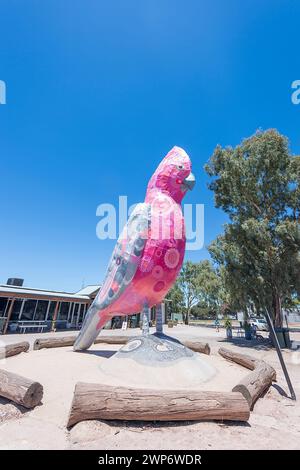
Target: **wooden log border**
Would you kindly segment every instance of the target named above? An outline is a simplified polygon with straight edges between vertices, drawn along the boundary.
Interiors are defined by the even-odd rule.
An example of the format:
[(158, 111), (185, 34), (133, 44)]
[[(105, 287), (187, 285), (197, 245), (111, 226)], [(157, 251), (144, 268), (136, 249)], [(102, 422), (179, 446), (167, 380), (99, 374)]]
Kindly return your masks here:
[(2, 359), (13, 356), (14, 355), (20, 354), (22, 352), (26, 352), (29, 350), (30, 346), (29, 342), (25, 341), (21, 342), (4, 345), (3, 347), (0, 347), (0, 359)]
[(38, 350), (42, 349), (64, 347), (71, 346), (73, 345), (75, 341), (77, 336), (71, 335), (70, 336), (52, 337), (45, 338), (41, 337), (36, 339), (34, 342), (33, 346), (33, 350)]
[(248, 355), (238, 353), (228, 349), (221, 347), (218, 352), (223, 357), (230, 362), (234, 362), (252, 371), (252, 372), (244, 377), (232, 390), (232, 392), (239, 392), (244, 396), (248, 403), (251, 411), (252, 410), (257, 399), (264, 394), (276, 379), (276, 373), (275, 369), (264, 361), (260, 360)]
[(14, 402), (27, 408), (33, 408), (41, 402), (43, 395), (43, 387), (40, 383), (14, 373), (12, 373), (6, 370), (0, 369), (0, 396)]
[[(178, 391), (161, 391), (102, 386), (101, 384), (88, 384), (78, 383), (75, 388), (73, 400), (68, 422), (68, 427), (84, 419), (100, 419), (171, 420), (227, 419), (245, 421), (250, 417), (242, 406), (239, 418), (231, 408), (231, 403), (235, 403), (237, 393), (241, 394), (246, 401), (250, 412), (258, 398), (262, 396), (276, 378), (276, 372), (274, 368), (262, 360), (221, 347), (218, 352), (225, 359), (251, 370), (250, 374), (245, 377), (229, 392), (213, 392), (191, 391), (186, 392)], [(0, 395), (28, 408), (32, 408), (42, 401), (43, 391), (42, 384), (4, 370), (0, 370)], [(97, 402), (106, 404), (105, 393), (110, 397), (109, 402), (113, 399), (122, 401), (132, 393), (141, 407), (139, 415), (135, 414), (131, 415), (130, 407), (127, 411), (117, 407), (112, 413), (102, 406), (95, 409), (95, 405), (89, 410), (89, 402), (86, 406), (85, 399), (90, 393)], [(34, 349), (51, 348), (55, 347), (72, 346), (77, 336), (66, 336), (58, 338), (38, 338), (34, 344)], [(0, 349), (0, 356), (9, 357), (29, 350), (29, 343), (25, 341), (20, 343), (10, 344)], [(123, 336), (102, 336), (96, 339), (95, 343), (120, 344), (126, 344), (131, 337)], [(210, 346), (206, 343), (187, 341), (181, 342), (191, 349), (206, 354), (210, 354)], [(153, 401), (166, 394), (163, 410), (152, 411), (149, 400), (149, 395)], [(194, 401), (197, 409), (196, 413), (185, 404)], [(217, 409), (213, 411), (211, 403), (214, 399), (217, 404)], [(226, 407), (227, 399), (230, 406), (228, 413), (224, 411)], [(178, 397), (184, 395), (184, 400), (178, 402)], [(184, 403), (182, 411), (178, 405), (178, 403)], [(207, 410), (206, 410), (204, 396), (207, 397)], [(173, 410), (173, 402), (178, 407)], [(82, 412), (79, 411), (82, 405)]]
[(213, 420), (248, 421), (250, 414), (249, 405), (241, 393), (233, 392), (209, 392), (194, 390), (162, 390), (140, 389), (79, 382), (76, 385), (67, 424), (68, 429), (80, 421), (99, 419), (105, 420), (148, 421), (186, 421)]
[[(219, 355), (252, 371), (244, 378), (230, 392), (190, 391), (174, 391), (138, 389), (132, 389), (124, 387), (112, 387), (99, 384), (79, 383), (75, 386), (74, 394), (68, 420), (67, 427), (71, 427), (81, 421), (92, 419), (118, 420), (169, 421), (214, 420), (247, 421), (257, 399), (262, 396), (276, 378), (276, 370), (265, 362), (248, 355), (237, 353), (225, 348), (219, 348)], [(244, 402), (238, 402), (237, 393), (243, 398)], [(248, 404), (245, 410), (244, 404)]]
[[(35, 340), (33, 347), (34, 350), (39, 350), (45, 348), (52, 348), (72, 346), (76, 340), (77, 336), (71, 335), (69, 336), (65, 336), (53, 338), (54, 337), (44, 338), (40, 337)], [(104, 343), (107, 344), (125, 344), (134, 337), (128, 336), (101, 335), (95, 340), (94, 344)], [(208, 355), (210, 354), (210, 347), (208, 343), (204, 343), (197, 341), (186, 341), (184, 340), (180, 342), (191, 350)]]

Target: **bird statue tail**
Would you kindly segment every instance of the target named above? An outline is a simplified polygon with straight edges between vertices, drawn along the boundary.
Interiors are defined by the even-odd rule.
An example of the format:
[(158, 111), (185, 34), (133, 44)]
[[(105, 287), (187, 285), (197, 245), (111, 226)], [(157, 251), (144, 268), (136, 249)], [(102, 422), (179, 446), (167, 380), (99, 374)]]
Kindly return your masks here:
[(100, 331), (109, 319), (109, 317), (103, 313), (101, 316), (101, 311), (97, 305), (92, 304), (89, 309), (87, 313), (83, 324), (80, 332), (74, 344), (73, 349), (74, 351), (78, 351), (88, 349), (94, 342)]

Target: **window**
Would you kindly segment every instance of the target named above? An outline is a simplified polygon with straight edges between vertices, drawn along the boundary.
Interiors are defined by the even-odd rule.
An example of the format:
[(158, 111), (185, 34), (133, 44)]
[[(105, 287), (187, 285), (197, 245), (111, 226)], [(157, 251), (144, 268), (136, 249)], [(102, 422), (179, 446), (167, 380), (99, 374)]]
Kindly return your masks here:
[(14, 321), (18, 320), (19, 314), (20, 313), (23, 300), (16, 299), (14, 302), (13, 306), (12, 313), (10, 320), (13, 321)]
[(75, 304), (74, 311), (73, 310), (72, 324), (76, 324), (77, 322), (77, 318), (80, 306), (80, 304)]
[(39, 300), (37, 306), (34, 318), (34, 320), (40, 321), (45, 320), (46, 315), (49, 301), (44, 300)]
[(52, 319), (53, 321), (53, 318), (55, 310), (56, 305), (56, 301), (51, 301), (49, 311), (47, 320), (51, 321)]
[(69, 309), (69, 302), (62, 302), (60, 306), (59, 312), (58, 315), (58, 319), (61, 320), (67, 320)]
[(34, 316), (34, 314), (37, 304), (37, 300), (29, 299), (25, 301), (25, 302), (22, 314), (20, 319), (24, 321), (32, 321)]
[(79, 316), (78, 323), (82, 323), (84, 316), (85, 308), (85, 304), (81, 304), (80, 314)]
[(4, 317), (4, 316), (6, 312), (6, 317), (7, 315), (6, 308), (8, 301), (8, 299), (4, 298), (0, 298), (0, 317)]

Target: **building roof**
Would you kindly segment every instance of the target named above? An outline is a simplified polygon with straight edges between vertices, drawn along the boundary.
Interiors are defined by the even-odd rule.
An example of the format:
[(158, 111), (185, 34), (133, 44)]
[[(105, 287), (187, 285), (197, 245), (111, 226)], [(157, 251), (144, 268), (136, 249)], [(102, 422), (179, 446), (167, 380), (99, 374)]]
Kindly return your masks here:
[(87, 295), (89, 296), (93, 294), (99, 290), (101, 286), (99, 285), (89, 285), (76, 292), (76, 295)]
[[(38, 297), (58, 298), (74, 300), (76, 299), (81, 300), (89, 300), (90, 298), (88, 292), (84, 293), (82, 292), (84, 289), (76, 293), (65, 292), (61, 291), (45, 290), (40, 289), (21, 286), (8, 285), (0, 285), (0, 297), (1, 293), (6, 294), (11, 294), (12, 296), (16, 295), (20, 298), (23, 293), (27, 298), (31, 293), (35, 298)], [(92, 293), (96, 291), (100, 286), (87, 286), (85, 289), (89, 287), (93, 287)]]

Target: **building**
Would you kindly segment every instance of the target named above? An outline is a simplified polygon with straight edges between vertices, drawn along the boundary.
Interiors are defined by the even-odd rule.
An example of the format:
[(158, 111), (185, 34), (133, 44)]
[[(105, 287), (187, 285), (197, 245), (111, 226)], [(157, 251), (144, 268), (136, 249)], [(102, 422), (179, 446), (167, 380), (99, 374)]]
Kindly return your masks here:
[(9, 279), (7, 284), (0, 286), (0, 333), (5, 334), (6, 332), (18, 330), (26, 325), (26, 331), (31, 328), (32, 331), (38, 329), (38, 325), (43, 325), (43, 331), (50, 331), (51, 329), (80, 328), (88, 308), (99, 290), (100, 285), (93, 285), (87, 286), (75, 293), (38, 289), (23, 286), (23, 280), (13, 279)]
[[(47, 331), (63, 329), (80, 329), (88, 309), (100, 289), (101, 285), (90, 285), (83, 288), (76, 293), (72, 293), (59, 291), (45, 290), (23, 286), (23, 279), (9, 278), (6, 284), (0, 285), (0, 334), (5, 334), (10, 332), (35, 331)], [(107, 324), (105, 328), (121, 328), (123, 321), (125, 321), (128, 327), (137, 327), (140, 325), (141, 317), (140, 313), (125, 317), (117, 316), (112, 318)], [(154, 306), (149, 311), (150, 326), (155, 323), (156, 311)], [(165, 306), (163, 303), (163, 324), (167, 319), (165, 313)]]

